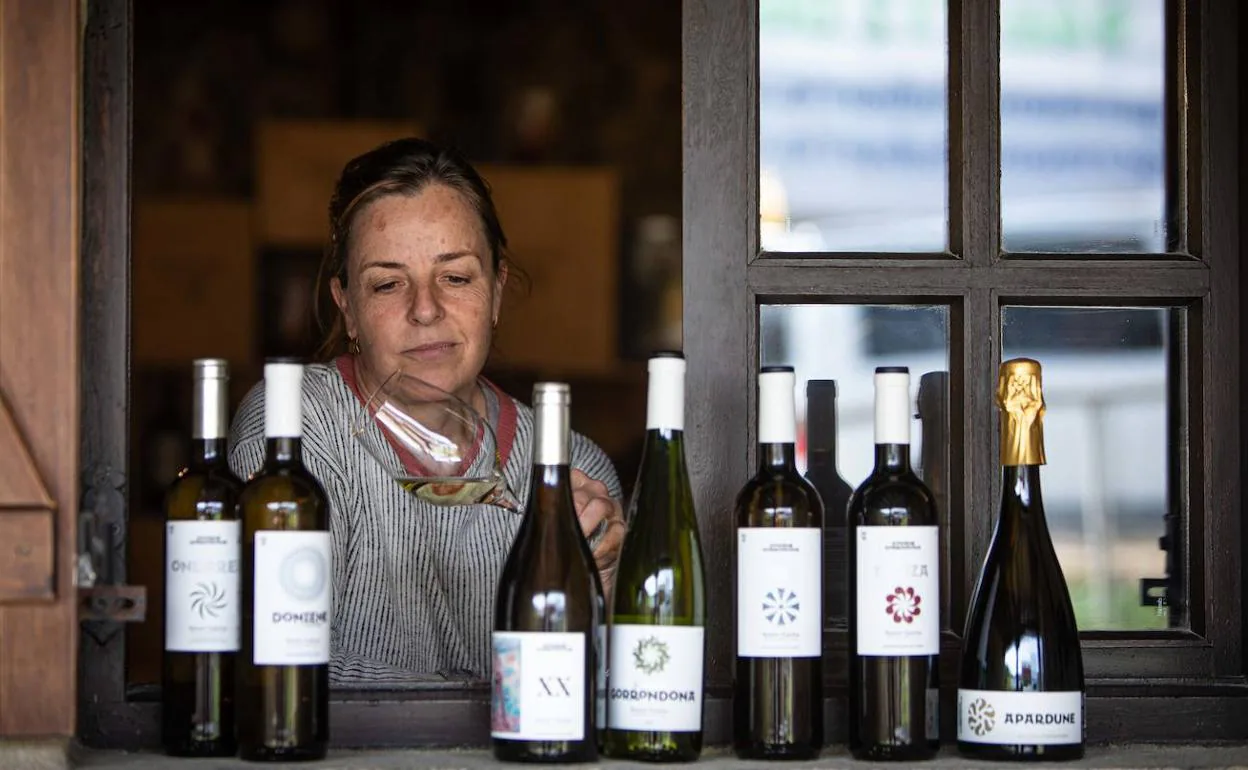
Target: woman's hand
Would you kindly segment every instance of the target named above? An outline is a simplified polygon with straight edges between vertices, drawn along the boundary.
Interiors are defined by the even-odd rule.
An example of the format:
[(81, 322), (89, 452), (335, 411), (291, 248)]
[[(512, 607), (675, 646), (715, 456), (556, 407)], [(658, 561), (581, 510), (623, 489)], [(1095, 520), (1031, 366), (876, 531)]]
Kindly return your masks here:
[(571, 477), (571, 482), (574, 504), (583, 531), (587, 537), (600, 528), (604, 529), (593, 553), (599, 572), (605, 596), (610, 599), (626, 529), (621, 503), (611, 496), (605, 485), (574, 468)]

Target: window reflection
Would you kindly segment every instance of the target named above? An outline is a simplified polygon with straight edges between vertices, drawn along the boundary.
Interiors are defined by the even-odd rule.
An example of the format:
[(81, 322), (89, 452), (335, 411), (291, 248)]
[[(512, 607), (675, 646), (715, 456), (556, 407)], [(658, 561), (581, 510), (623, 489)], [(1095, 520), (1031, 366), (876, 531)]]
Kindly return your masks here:
[(946, 3), (941, 0), (759, 0), (760, 237), (765, 251), (943, 251), (947, 242), (947, 42)]
[(1179, 551), (1181, 540), (1177, 506), (1170, 487), (1170, 470), (1176, 459), (1170, 448), (1172, 381), (1179, 351), (1171, 342), (1181, 310), (1141, 308), (1006, 307), (1002, 309), (1002, 357), (1028, 356), (1042, 362), (1046, 402), (1045, 437), (1048, 463), (1042, 471), (1046, 516), (1082, 631), (1168, 628), (1185, 623)]
[(1005, 666), (1007, 670), (1021, 688), (1026, 689), (1034, 684), (1034, 679), (1037, 673), (1040, 649), (1037, 637), (1028, 635), (1020, 638), (1017, 644), (1010, 645), (1005, 652)]
[[(924, 374), (948, 371), (948, 308), (943, 306), (896, 306), (810, 304), (806, 305), (765, 305), (760, 308), (761, 365), (793, 365), (798, 383), (799, 444), (798, 465), (804, 472), (806, 460), (805, 424), (806, 414), (805, 394), (807, 380), (831, 379), (837, 382), (837, 467), (851, 486), (857, 486), (870, 472), (874, 461), (873, 374), (876, 366), (898, 365), (910, 367), (914, 403)], [(916, 451), (922, 445), (923, 422), (916, 419), (912, 425), (912, 446)], [(911, 344), (912, 339), (922, 340), (922, 344)]]
[[(763, 251), (849, 251), (940, 252), (948, 247), (948, 75), (947, 4), (941, 0), (759, 0), (759, 78), (760, 238)], [(1019, 252), (1165, 252), (1169, 230), (1165, 192), (1165, 37), (1163, 0), (1011, 0), (1001, 3), (1000, 31), (1001, 211), (1004, 249)]]
[(1166, 250), (1164, 103), (1164, 0), (1010, 0), (1001, 4), (1001, 180), (1003, 243), (1007, 251), (1077, 252), (1162, 252)]

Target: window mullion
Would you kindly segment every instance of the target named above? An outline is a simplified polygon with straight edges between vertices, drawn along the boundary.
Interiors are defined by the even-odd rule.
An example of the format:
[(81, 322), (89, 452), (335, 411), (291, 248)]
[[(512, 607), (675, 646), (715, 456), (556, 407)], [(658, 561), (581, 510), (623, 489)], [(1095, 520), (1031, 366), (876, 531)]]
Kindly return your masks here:
[(949, 95), (950, 245), (952, 252), (974, 267), (987, 266), (996, 261), (1000, 251), (1000, 209), (999, 0), (951, 0), (949, 7)]

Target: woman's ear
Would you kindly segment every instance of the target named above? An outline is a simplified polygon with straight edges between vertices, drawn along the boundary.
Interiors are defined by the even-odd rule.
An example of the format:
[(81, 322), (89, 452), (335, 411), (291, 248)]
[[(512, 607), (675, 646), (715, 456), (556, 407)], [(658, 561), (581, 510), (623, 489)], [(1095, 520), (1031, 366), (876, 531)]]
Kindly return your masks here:
[(330, 289), (333, 300), (342, 314), (347, 335), (353, 338), (358, 337), (355, 320), (352, 314), (347, 291), (337, 276), (330, 279)]

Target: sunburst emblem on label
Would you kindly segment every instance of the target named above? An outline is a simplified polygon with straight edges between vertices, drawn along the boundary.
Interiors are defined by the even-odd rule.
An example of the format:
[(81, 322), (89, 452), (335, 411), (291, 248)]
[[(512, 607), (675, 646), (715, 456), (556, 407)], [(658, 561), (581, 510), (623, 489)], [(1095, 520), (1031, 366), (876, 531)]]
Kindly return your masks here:
[(777, 588), (766, 593), (763, 602), (763, 609), (764, 617), (774, 625), (782, 626), (792, 624), (797, 618), (800, 611), (800, 601), (795, 593), (784, 588)]
[(648, 675), (662, 672), (670, 658), (667, 645), (655, 637), (651, 636), (638, 641), (637, 645), (633, 652), (634, 662), (637, 669)]
[(227, 598), (223, 589), (214, 582), (206, 583), (201, 582), (190, 592), (191, 610), (202, 619), (215, 618), (227, 608)]
[(280, 563), (278, 581), (287, 595), (299, 601), (310, 601), (319, 597), (325, 588), (328, 570), (325, 558), (320, 551), (312, 547), (301, 547), (287, 554)]
[(991, 731), (995, 725), (995, 710), (991, 704), (981, 697), (971, 703), (968, 709), (967, 723), (972, 732), (981, 737)]

